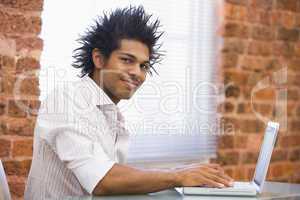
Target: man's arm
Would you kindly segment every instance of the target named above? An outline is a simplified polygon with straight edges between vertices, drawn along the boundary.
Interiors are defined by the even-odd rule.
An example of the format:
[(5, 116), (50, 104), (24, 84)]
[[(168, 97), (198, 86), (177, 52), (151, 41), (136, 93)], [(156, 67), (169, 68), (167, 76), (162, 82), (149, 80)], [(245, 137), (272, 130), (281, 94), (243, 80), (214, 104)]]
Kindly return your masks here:
[(202, 165), (194, 165), (187, 167), (179, 169), (173, 170), (144, 170), (138, 169), (125, 165), (115, 164), (112, 168), (99, 183), (98, 183), (93, 192), (93, 195), (104, 195), (127, 194), (141, 194), (155, 192), (166, 189), (183, 186), (198, 186), (205, 185), (213, 187), (219, 187), (230, 186), (233, 180), (225, 174), (223, 170), (219, 166), (214, 164)]

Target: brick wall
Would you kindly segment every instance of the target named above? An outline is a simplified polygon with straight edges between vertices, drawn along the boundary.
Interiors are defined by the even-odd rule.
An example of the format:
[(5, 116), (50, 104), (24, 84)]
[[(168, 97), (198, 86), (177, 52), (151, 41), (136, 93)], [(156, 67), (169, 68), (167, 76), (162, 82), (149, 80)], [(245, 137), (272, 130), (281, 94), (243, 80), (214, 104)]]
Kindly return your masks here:
[[(0, 158), (4, 165), (8, 178), (10, 189), (14, 199), (23, 198), (24, 187), (30, 166), (32, 154), (32, 142), (33, 130), (36, 117), (34, 110), (39, 106), (38, 95), (39, 97), (38, 80), (37, 75), (31, 72), (40, 68), (39, 63), (40, 54), (42, 50), (43, 42), (38, 36), (41, 30), (41, 13), (43, 4), (43, 0), (0, 0)], [(21, 102), (25, 109), (20, 109), (17, 105)], [(23, 78), (20, 76), (27, 75)]]
[[(287, 128), (281, 128), (275, 150), (273, 154), (268, 176), (268, 180), (300, 182), (300, 82), (300, 41), (299, 37), (300, 25), (300, 0), (224, 0), (224, 4), (221, 35), (223, 39), (223, 44), (221, 52), (221, 79), (227, 87), (225, 91), (225, 102), (219, 107), (223, 117), (224, 128), (231, 127), (232, 130), (220, 137), (218, 149), (218, 161), (225, 166), (227, 172), (238, 180), (248, 180), (252, 178), (263, 134), (264, 124), (257, 116), (255, 112), (267, 118), (276, 120), (285, 118), (284, 109), (281, 111), (276, 108), (275, 101), (285, 103), (284, 99), (278, 101), (277, 91), (287, 91)], [(283, 77), (277, 78), (275, 72), (285, 66), (287, 67), (287, 81), (285, 82)], [(256, 92), (251, 102), (251, 93), (264, 80), (270, 86)]]

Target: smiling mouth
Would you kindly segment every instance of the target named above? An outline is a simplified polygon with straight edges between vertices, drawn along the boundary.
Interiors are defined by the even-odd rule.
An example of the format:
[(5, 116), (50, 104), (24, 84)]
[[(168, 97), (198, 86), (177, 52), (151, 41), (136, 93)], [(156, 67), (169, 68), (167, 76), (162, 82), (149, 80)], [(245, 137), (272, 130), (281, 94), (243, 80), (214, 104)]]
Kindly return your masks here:
[(138, 87), (138, 83), (134, 83), (136, 82), (126, 80), (122, 80), (126, 85), (126, 86), (132, 90), (132, 89), (136, 89)]

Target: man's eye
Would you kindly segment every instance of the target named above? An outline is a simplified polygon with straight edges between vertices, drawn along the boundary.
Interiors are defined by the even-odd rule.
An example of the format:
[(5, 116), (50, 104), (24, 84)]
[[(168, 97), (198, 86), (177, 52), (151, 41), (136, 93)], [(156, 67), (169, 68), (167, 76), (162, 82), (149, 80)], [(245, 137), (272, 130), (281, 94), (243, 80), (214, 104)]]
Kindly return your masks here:
[(140, 67), (145, 70), (148, 71), (150, 70), (150, 66), (147, 64), (141, 64)]
[(128, 58), (121, 58), (121, 60), (125, 63), (130, 64), (128, 63), (132, 63), (132, 60)]

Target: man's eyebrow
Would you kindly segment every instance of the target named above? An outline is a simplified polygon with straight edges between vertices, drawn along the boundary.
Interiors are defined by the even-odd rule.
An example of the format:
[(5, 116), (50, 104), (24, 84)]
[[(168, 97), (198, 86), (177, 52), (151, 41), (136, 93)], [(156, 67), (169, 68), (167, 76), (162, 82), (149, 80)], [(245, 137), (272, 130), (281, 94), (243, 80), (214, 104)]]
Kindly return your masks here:
[[(129, 53), (121, 52), (119, 54), (125, 55), (135, 60), (137, 60), (137, 57)], [(145, 61), (142, 62), (144, 63), (150, 63), (150, 61), (149, 60), (145, 60)]]

